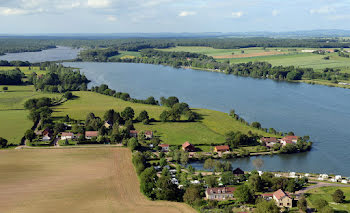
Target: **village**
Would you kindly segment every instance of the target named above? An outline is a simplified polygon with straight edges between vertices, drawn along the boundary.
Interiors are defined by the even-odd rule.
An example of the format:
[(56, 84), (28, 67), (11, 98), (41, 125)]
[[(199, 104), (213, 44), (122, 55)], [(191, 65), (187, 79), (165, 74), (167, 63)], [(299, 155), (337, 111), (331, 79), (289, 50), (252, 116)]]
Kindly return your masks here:
[[(241, 199), (236, 197), (237, 188), (241, 186), (246, 182), (252, 181), (252, 177), (258, 178), (262, 181), (268, 179), (285, 180), (298, 183), (302, 180), (300, 185), (287, 188), (293, 191), (285, 191), (286, 187), (278, 188), (274, 186), (267, 187), (263, 187), (254, 194), (251, 195), (253, 200), (260, 199), (268, 201), (273, 201), (280, 209), (290, 209), (296, 206), (299, 199), (304, 195), (307, 190), (315, 187), (328, 186), (350, 186), (350, 178), (345, 178), (340, 175), (316, 174), (289, 172), (290, 173), (278, 172), (248, 171), (244, 171), (239, 168), (234, 169), (230, 168), (219, 171), (197, 171), (191, 166), (186, 166), (187, 162), (208, 159), (226, 159), (225, 155), (230, 155), (234, 153), (229, 145), (224, 144), (213, 146), (210, 152), (204, 152), (186, 140), (181, 146), (162, 143), (154, 138), (156, 138), (153, 131), (149, 130), (140, 131), (134, 130), (129, 130), (129, 140), (133, 138), (140, 142), (139, 147), (136, 152), (150, 152), (153, 157), (150, 157), (150, 164), (157, 172), (157, 177), (170, 176), (172, 185), (173, 184), (180, 189), (193, 185), (202, 187), (204, 191), (204, 200), (217, 202)], [(58, 134), (54, 137), (54, 130), (46, 129), (37, 133), (42, 141), (54, 141), (54, 146), (67, 145), (73, 145), (72, 141), (88, 141), (92, 142), (99, 141), (100, 135), (100, 131), (85, 131), (84, 134), (80, 133), (74, 133), (69, 130)], [(268, 151), (260, 153), (261, 155), (270, 153), (278, 147), (284, 147), (290, 144), (297, 144), (300, 137), (292, 135), (288, 135), (282, 138), (270, 137), (263, 137), (259, 139), (260, 144), (268, 149)], [(178, 149), (187, 156), (188, 160), (179, 164), (171, 153), (175, 153)], [(112, 128), (112, 123), (106, 120), (103, 125), (107, 129)], [(230, 181), (223, 181), (224, 175), (230, 174)], [(70, 130), (70, 125), (65, 123), (66, 128)], [(208, 183), (210, 177), (212, 177), (211, 183)], [(116, 144), (121, 146), (124, 144)], [(247, 207), (247, 211), (251, 210)]]

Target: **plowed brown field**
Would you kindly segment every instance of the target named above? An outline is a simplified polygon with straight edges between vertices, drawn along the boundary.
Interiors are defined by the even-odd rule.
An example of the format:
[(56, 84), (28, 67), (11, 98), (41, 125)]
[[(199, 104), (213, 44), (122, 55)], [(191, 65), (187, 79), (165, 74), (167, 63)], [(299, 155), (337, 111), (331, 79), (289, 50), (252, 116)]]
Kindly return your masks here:
[(74, 148), (72, 149), (43, 149), (21, 150), (10, 150), (0, 151), (0, 212), (5, 213), (9, 212), (14, 213), (20, 212), (27, 213), (45, 213), (58, 212), (63, 213), (74, 212), (96, 212), (100, 213), (109, 212), (169, 212), (173, 213), (184, 212), (195, 212), (195, 210), (184, 204), (171, 202), (153, 201), (148, 200), (139, 192), (139, 182), (131, 162), (131, 154), (128, 149), (120, 148)]

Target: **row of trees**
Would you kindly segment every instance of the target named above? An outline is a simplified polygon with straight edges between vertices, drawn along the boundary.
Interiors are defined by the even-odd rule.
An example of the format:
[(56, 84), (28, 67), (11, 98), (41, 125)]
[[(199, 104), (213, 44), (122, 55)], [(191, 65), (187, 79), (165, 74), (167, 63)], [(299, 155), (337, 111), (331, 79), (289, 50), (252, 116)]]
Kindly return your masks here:
[(0, 39), (0, 55), (2, 55), (6, 53), (10, 53), (29, 52), (35, 52), (43, 50), (52, 48), (56, 48), (56, 46), (53, 41), (46, 40), (40, 39), (31, 39), (11, 38), (6, 38), (6, 37)]
[(129, 93), (116, 92), (115, 90), (109, 88), (108, 85), (104, 84), (99, 85), (101, 86), (95, 86), (91, 88), (91, 91), (106, 95), (115, 97), (121, 99), (125, 101), (129, 101), (135, 103), (139, 103), (153, 105), (159, 105), (159, 102), (152, 96), (151, 96), (144, 100), (140, 99), (131, 98)]

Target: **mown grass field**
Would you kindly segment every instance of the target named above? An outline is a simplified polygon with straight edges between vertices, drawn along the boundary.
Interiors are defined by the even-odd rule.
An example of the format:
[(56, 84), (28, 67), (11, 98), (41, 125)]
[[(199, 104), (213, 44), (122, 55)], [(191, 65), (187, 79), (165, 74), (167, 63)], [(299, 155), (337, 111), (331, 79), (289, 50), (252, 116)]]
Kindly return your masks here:
[[(318, 188), (310, 190), (308, 192), (307, 200), (309, 204), (313, 207), (315, 207), (313, 205), (317, 199), (324, 199), (328, 201), (331, 207), (335, 210), (339, 212), (350, 212), (350, 188), (348, 187), (320, 187), (322, 188)], [(338, 189), (341, 189), (344, 193), (346, 197), (345, 202), (346, 203), (339, 204), (335, 203), (332, 198), (332, 194)]]
[(119, 51), (120, 54), (116, 56), (110, 57), (110, 59), (116, 59), (123, 58), (121, 59), (126, 58), (132, 58), (139, 57), (142, 55), (138, 52), (134, 51)]
[(25, 131), (30, 128), (34, 124), (27, 118), (28, 114), (28, 111), (24, 110), (24, 102), (30, 98), (49, 97), (59, 97), (59, 94), (51, 94), (36, 92), (35, 91), (33, 86), (8, 86), (9, 90), (6, 92), (0, 92), (0, 137), (6, 138), (10, 144), (19, 144), (23, 136)]
[[(31, 69), (28, 68), (30, 67), (18, 67), (25, 75), (28, 75), (34, 72), (38, 74), (38, 75), (40, 74), (44, 74), (48, 72), (43, 70), (42, 69), (41, 71), (39, 67), (31, 67)], [(0, 67), (0, 71), (3, 70), (12, 70), (16, 68), (17, 67), (2, 66)]]
[[(204, 109), (195, 109), (196, 112), (202, 115), (203, 119), (198, 122), (187, 122), (183, 121), (179, 122), (169, 122), (165, 123), (159, 122), (155, 122), (150, 125), (144, 125), (140, 123), (135, 124), (135, 128), (138, 130), (156, 130), (158, 135), (166, 143), (177, 145), (183, 144), (185, 141), (189, 141), (194, 144), (200, 144), (223, 143), (225, 140), (225, 134), (229, 131), (240, 131), (246, 133), (250, 131), (260, 134), (269, 135), (261, 131), (245, 125), (229, 117), (227, 113)], [(160, 113), (167, 108), (165, 107), (139, 104), (123, 101), (119, 99), (91, 92), (74, 92), (73, 94), (78, 97), (75, 100), (71, 100), (56, 108), (53, 116), (58, 117), (62, 117), (68, 114), (72, 118), (79, 120), (85, 120), (86, 116), (91, 112), (95, 113), (95, 115), (102, 117), (105, 111), (109, 109), (113, 109), (120, 112), (126, 107), (129, 106), (134, 108), (136, 117), (142, 110), (146, 110), (149, 114), (149, 116), (159, 120)]]
[(138, 179), (131, 162), (131, 152), (125, 148), (113, 148), (82, 148), (60, 149), (36, 149), (14, 150), (0, 150), (0, 212), (50, 213), (72, 212), (81, 213), (110, 212), (168, 212), (172, 213), (197, 212), (183, 203), (179, 203), (160, 201), (150, 201), (140, 193)]

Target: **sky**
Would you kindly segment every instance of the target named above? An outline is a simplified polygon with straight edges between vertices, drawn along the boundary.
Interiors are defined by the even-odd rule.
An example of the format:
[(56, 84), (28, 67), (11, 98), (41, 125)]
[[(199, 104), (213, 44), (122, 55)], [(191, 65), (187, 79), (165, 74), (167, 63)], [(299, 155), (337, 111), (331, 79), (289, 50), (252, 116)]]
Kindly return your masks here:
[(350, 0), (0, 0), (0, 34), (60, 33), (127, 33), (192, 32), (252, 32), (263, 31), (276, 32), (321, 29), (350, 29)]

